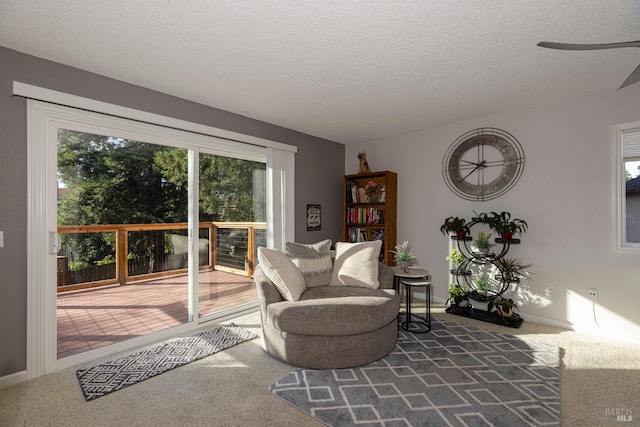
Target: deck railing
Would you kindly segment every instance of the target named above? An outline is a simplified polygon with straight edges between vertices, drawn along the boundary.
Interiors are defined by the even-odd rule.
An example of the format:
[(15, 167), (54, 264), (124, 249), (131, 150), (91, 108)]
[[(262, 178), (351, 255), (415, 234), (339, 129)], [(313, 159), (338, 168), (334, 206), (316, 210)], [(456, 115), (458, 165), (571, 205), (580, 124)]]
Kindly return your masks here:
[[(187, 223), (154, 223), (149, 224), (70, 225), (57, 227), (64, 243), (75, 234), (77, 239), (82, 240), (98, 233), (105, 233), (102, 242), (107, 242), (109, 255), (105, 258), (89, 263), (76, 260), (78, 256), (63, 245), (58, 257), (58, 291), (73, 290), (106, 285), (123, 284), (136, 280), (148, 279), (187, 272), (188, 252)], [(257, 247), (266, 245), (266, 222), (203, 222), (199, 224), (197, 257), (200, 270), (223, 270), (252, 277), (255, 263)]]

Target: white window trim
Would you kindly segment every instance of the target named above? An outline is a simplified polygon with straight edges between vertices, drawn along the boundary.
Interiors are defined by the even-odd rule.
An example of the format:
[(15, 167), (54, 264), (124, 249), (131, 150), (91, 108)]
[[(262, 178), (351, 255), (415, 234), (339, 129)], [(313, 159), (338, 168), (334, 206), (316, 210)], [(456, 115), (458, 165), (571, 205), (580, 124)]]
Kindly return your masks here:
[(35, 86), (15, 81), (13, 81), (13, 94), (30, 99), (43, 101), (56, 104), (138, 121), (187, 131), (228, 140), (297, 153), (298, 149), (294, 146), (278, 142), (204, 125), (121, 106)]
[(624, 175), (625, 171), (623, 153), (623, 144), (622, 137), (625, 130), (632, 129), (640, 127), (640, 121), (631, 123), (617, 124), (612, 126), (612, 138), (614, 150), (614, 165), (613, 169), (615, 174), (613, 195), (614, 194), (613, 212), (615, 229), (614, 232), (614, 253), (636, 254), (640, 254), (640, 243), (626, 243), (626, 189)]

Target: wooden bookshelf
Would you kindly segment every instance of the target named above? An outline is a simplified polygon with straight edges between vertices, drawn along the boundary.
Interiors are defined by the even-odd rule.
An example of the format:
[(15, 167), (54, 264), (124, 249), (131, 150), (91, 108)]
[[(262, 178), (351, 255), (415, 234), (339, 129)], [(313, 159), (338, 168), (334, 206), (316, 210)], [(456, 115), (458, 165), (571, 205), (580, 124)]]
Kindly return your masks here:
[[(342, 240), (346, 242), (368, 241), (379, 239), (383, 241), (380, 260), (390, 266), (394, 266), (394, 254), (388, 252), (396, 247), (397, 176), (396, 172), (384, 171), (365, 174), (348, 175), (344, 176), (343, 191), (343, 231)], [(372, 182), (376, 183), (376, 192), (372, 193), (367, 186)]]

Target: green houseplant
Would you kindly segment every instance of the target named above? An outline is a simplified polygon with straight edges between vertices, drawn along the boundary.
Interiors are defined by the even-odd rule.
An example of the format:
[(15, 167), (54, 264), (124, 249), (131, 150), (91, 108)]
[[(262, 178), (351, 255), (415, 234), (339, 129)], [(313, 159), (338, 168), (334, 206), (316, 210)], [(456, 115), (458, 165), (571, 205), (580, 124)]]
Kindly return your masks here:
[(502, 280), (506, 282), (518, 282), (524, 275), (528, 274), (527, 269), (533, 265), (531, 264), (524, 264), (517, 258), (508, 258), (504, 257), (504, 258), (497, 259), (494, 263), (500, 272)]
[(412, 251), (408, 241), (405, 241), (401, 244), (397, 244), (394, 250), (389, 251), (394, 254), (394, 261), (402, 267), (403, 271), (408, 272), (408, 267), (416, 261), (416, 256)]
[(490, 240), (491, 236), (491, 233), (486, 233), (481, 231), (473, 241), (473, 243), (477, 251), (482, 254), (487, 254), (494, 245)]
[(467, 296), (467, 292), (460, 287), (457, 283), (450, 283), (448, 290), (448, 296), (447, 303), (451, 301), (451, 305), (457, 307), (461, 307), (462, 300), (466, 300)]
[(528, 225), (526, 221), (516, 218), (511, 219), (511, 213), (503, 211), (502, 213), (492, 212), (488, 222), (491, 228), (501, 235), (505, 242), (511, 241), (515, 233), (522, 234), (527, 231)]
[(485, 277), (479, 277), (475, 279), (474, 278), (473, 283), (476, 288), (477, 293), (486, 296), (491, 287), (489, 280)]
[(464, 218), (452, 217), (448, 217), (440, 228), (440, 231), (445, 235), (448, 233), (452, 233), (457, 235), (459, 239), (464, 239), (467, 233), (467, 229), (465, 227), (466, 222)]
[(454, 248), (450, 252), (450, 254), (445, 259), (450, 263), (452, 267), (455, 267), (450, 271), (453, 273), (459, 272), (461, 265), (467, 260), (463, 253)]
[(503, 317), (512, 317), (515, 309), (519, 308), (518, 307), (515, 302), (510, 298), (506, 298), (500, 297), (490, 302), (489, 308), (495, 307), (499, 315)]

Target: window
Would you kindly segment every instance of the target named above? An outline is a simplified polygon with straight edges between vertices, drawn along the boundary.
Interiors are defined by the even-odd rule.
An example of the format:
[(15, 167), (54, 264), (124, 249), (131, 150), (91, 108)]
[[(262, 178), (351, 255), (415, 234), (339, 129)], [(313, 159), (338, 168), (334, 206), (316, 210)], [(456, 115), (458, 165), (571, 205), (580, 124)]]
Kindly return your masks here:
[(627, 252), (640, 253), (640, 122), (614, 126), (614, 138), (616, 149), (616, 196), (617, 200), (616, 207), (616, 250), (620, 252)]

